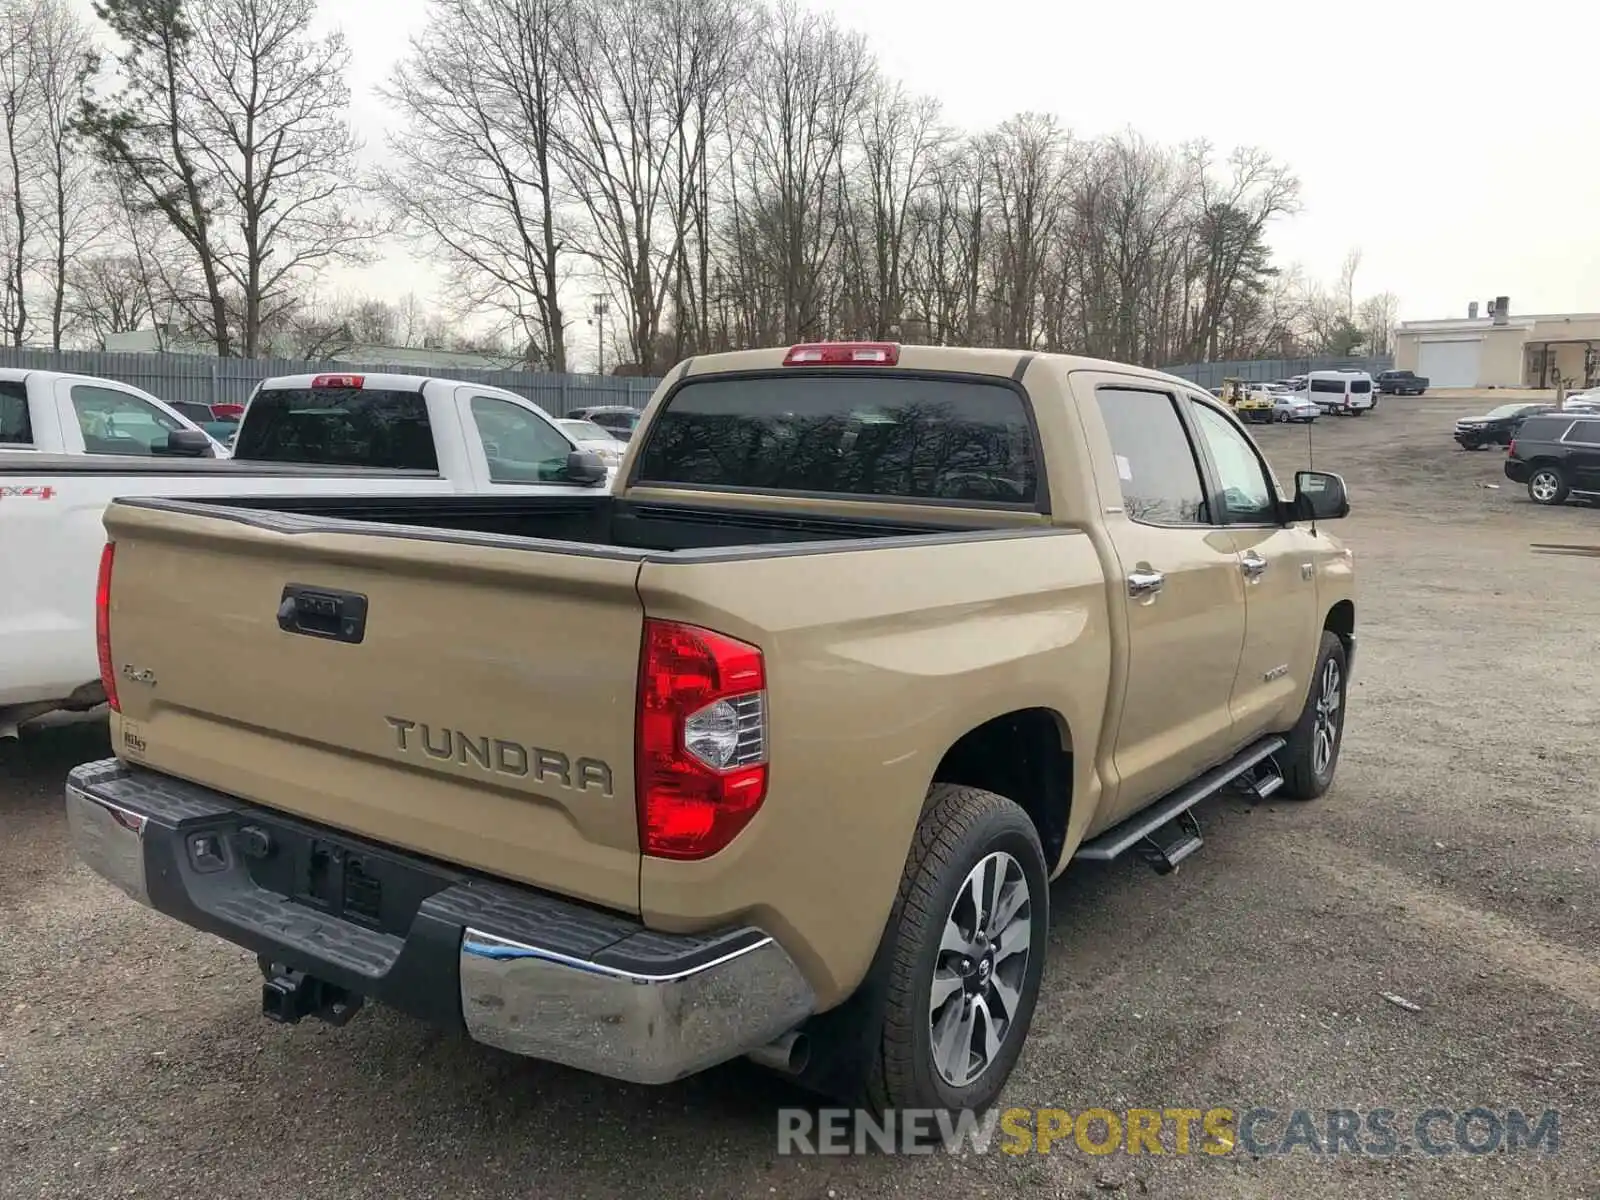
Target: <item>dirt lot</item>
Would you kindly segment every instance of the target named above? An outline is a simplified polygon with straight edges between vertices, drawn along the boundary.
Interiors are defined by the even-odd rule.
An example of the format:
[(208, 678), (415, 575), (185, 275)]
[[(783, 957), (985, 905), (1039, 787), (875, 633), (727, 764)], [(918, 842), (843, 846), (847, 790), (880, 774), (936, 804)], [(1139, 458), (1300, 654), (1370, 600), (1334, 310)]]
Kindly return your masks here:
[[(1355, 549), (1361, 577), (1360, 644), (1345, 752), (1336, 789), (1312, 806), (1220, 800), (1201, 807), (1208, 845), (1168, 879), (1132, 862), (1071, 872), (1058, 884), (1047, 986), (1008, 1103), (1067, 1107), (1394, 1108), (1561, 1110), (1559, 1153), (1421, 1156), (1087, 1156), (1065, 1141), (1047, 1156), (804, 1158), (778, 1156), (775, 1109), (805, 1100), (783, 1083), (741, 1064), (659, 1091), (623, 1086), (476, 1048), (388, 1012), (366, 1010), (347, 1029), (271, 1027), (258, 1016), (259, 976), (244, 954), (135, 906), (75, 864), (67, 847), (58, 789), (69, 765), (108, 752), (101, 725), (41, 729), (0, 753), (0, 1196), (30, 1196), (561, 1197), (1165, 1196), (1600, 1196), (1600, 869), (1594, 856), (1600, 827), (1600, 560), (1532, 556), (1529, 541), (1600, 540), (1600, 509), (1538, 510), (1500, 474), (1500, 454), (1457, 452), (1448, 437), (1453, 418), (1490, 405), (1485, 400), (1387, 398), (1375, 415), (1317, 422), (1315, 462), (1347, 474), (1356, 511), (1339, 531)], [(1285, 477), (1305, 459), (1305, 431), (1273, 427), (1261, 437)], [(1382, 991), (1408, 998), (1419, 1012), (1383, 1000)]]

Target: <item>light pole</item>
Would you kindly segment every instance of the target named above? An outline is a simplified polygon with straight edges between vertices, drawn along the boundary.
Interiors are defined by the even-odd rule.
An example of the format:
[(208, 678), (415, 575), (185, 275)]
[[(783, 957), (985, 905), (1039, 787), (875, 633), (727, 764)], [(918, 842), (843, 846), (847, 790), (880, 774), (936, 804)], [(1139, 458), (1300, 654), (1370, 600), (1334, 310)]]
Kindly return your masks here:
[(604, 293), (596, 293), (591, 296), (593, 303), (591, 310), (592, 316), (588, 323), (592, 326), (598, 326), (598, 373), (604, 376), (604, 353), (605, 319), (609, 312), (609, 299)]

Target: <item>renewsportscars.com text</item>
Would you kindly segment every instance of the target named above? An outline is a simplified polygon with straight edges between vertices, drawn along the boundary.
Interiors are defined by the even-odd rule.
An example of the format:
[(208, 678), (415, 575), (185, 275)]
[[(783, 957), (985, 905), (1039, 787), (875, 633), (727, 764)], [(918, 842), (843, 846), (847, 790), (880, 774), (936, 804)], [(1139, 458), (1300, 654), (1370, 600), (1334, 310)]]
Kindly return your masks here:
[(1238, 1154), (1266, 1157), (1295, 1153), (1381, 1157), (1418, 1154), (1430, 1157), (1529, 1152), (1555, 1154), (1560, 1148), (1560, 1114), (1555, 1110), (1432, 1107), (1405, 1113), (1389, 1108), (1276, 1109), (1264, 1105), (1117, 1109), (1011, 1108), (989, 1112), (895, 1109), (879, 1117), (860, 1109), (781, 1109), (778, 1113), (778, 1153), (783, 1155), (920, 1154), (940, 1152), (966, 1153), (1207, 1156)]

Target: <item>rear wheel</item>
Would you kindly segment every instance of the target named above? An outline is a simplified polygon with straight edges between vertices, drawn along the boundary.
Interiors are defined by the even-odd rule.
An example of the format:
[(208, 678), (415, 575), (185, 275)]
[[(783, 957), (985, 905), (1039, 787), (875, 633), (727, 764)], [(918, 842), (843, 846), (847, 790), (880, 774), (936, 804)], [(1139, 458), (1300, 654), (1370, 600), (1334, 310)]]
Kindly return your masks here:
[(1569, 494), (1570, 488), (1559, 468), (1552, 466), (1540, 466), (1530, 475), (1527, 485), (1528, 495), (1534, 503), (1542, 505), (1558, 505), (1564, 502)]
[(1304, 708), (1280, 756), (1284, 784), (1279, 793), (1287, 798), (1308, 800), (1320, 797), (1330, 786), (1337, 766), (1342, 740), (1347, 682), (1347, 657), (1343, 643), (1334, 632), (1325, 630)]
[(886, 946), (888, 966), (884, 1003), (869, 1041), (874, 1050), (863, 1097), (871, 1108), (984, 1109), (995, 1101), (1014, 1067), (1030, 1025), (1042, 978), (1048, 929), (1048, 871), (1034, 824), (1020, 806), (994, 793), (948, 784), (935, 784), (915, 837), (890, 920)]

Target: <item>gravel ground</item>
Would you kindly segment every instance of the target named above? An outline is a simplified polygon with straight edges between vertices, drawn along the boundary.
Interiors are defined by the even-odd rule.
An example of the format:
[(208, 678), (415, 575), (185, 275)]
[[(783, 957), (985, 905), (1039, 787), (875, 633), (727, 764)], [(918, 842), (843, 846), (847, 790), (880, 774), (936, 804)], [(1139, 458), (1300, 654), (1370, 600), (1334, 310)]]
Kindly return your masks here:
[[(1600, 561), (1531, 555), (1530, 541), (1600, 540), (1600, 510), (1536, 508), (1501, 475), (1499, 453), (1463, 454), (1448, 440), (1452, 419), (1490, 404), (1458, 396), (1394, 399), (1361, 420), (1320, 420), (1315, 431), (1316, 464), (1346, 473), (1356, 513), (1338, 530), (1358, 554), (1360, 649), (1339, 783), (1312, 806), (1219, 800), (1201, 806), (1207, 846), (1166, 879), (1133, 862), (1071, 871), (1056, 887), (1050, 964), (1030, 1043), (1006, 1096), (1008, 1104), (1068, 1107), (1394, 1108), (1405, 1123), (1425, 1107), (1560, 1110), (1558, 1153), (1420, 1156), (1085, 1155), (1068, 1140), (1048, 1155), (800, 1157), (778, 1155), (775, 1110), (807, 1101), (782, 1081), (740, 1064), (661, 1090), (625, 1086), (488, 1051), (386, 1011), (365, 1010), (349, 1027), (275, 1027), (258, 1017), (259, 976), (245, 954), (135, 906), (73, 861), (58, 796), (68, 766), (109, 752), (102, 723), (81, 721), (32, 730), (0, 754), (0, 1196), (417, 1197), (828, 1197), (903, 1196), (1600, 1196), (1600, 902), (1596, 760), (1600, 752)], [(1305, 461), (1306, 431), (1274, 427), (1260, 436), (1284, 477)]]

